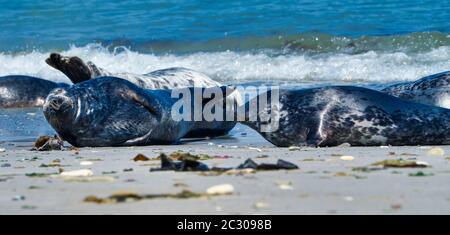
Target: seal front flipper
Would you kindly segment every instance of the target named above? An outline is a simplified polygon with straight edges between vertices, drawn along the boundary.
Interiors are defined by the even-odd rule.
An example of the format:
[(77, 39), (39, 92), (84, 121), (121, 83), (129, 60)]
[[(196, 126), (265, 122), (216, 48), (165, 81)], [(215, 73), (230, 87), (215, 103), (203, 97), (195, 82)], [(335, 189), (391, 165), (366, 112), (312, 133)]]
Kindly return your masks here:
[(77, 57), (71, 57), (63, 56), (57, 53), (51, 53), (51, 55), (46, 59), (46, 63), (52, 67), (62, 72), (75, 84), (89, 80), (93, 78), (92, 73), (88, 66), (81, 59)]
[(149, 95), (145, 93), (140, 93), (127, 91), (125, 94), (135, 102), (141, 105), (147, 110), (151, 113), (156, 116), (160, 116), (162, 113), (162, 108), (157, 99), (155, 99)]

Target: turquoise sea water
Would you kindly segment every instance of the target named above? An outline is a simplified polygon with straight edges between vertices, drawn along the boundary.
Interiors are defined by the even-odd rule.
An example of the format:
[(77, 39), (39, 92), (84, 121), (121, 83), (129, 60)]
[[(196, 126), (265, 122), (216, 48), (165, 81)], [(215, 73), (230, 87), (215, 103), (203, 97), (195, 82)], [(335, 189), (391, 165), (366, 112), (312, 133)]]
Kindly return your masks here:
[(129, 1), (96, 0), (92, 1), (46, 1), (24, 0), (2, 1), (0, 12), (0, 41), (2, 50), (19, 50), (29, 48), (40, 48), (49, 49), (64, 48), (71, 44), (82, 46), (92, 42), (113, 43), (140, 47), (165, 45), (170, 50), (170, 44), (216, 41), (225, 41), (233, 39), (287, 36), (299, 35), (309, 32), (323, 33), (335, 36), (346, 36), (350, 37), (395, 35), (416, 32), (441, 32), (448, 33), (450, 29), (450, 0), (375, 0), (337, 1), (325, 0), (303, 1), (268, 1), (254, 0), (238, 1), (234, 0), (226, 1), (177, 0), (159, 1), (145, 1), (141, 0)]

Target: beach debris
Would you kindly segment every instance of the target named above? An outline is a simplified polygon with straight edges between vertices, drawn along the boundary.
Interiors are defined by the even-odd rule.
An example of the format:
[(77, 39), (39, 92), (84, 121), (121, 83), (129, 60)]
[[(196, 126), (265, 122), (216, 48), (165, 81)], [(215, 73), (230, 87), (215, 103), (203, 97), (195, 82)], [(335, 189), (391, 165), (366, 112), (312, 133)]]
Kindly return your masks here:
[[(279, 159), (276, 164), (272, 164), (264, 163), (258, 164), (251, 159), (247, 159), (246, 161), (235, 168), (224, 168), (216, 167), (210, 168), (205, 164), (198, 161), (198, 157), (194, 157), (191, 155), (184, 155), (181, 157), (177, 157), (181, 160), (175, 161), (173, 160), (165, 154), (161, 153), (159, 157), (161, 161), (161, 168), (151, 168), (150, 171), (163, 171), (167, 170), (180, 171), (212, 171), (217, 172), (217, 174), (223, 173), (230, 174), (249, 173), (254, 171), (236, 171), (237, 170), (247, 169), (260, 170), (289, 170), (298, 169), (298, 166), (290, 162)], [(235, 171), (231, 171), (234, 169)]]
[(284, 190), (292, 190), (294, 189), (292, 185), (292, 182), (288, 181), (277, 181), (276, 184), (279, 188), (279, 189)]
[(445, 153), (444, 149), (443, 149), (439, 147), (434, 147), (436, 148), (433, 148), (429, 150), (428, 149), (427, 155), (432, 156), (444, 156), (445, 154)]
[(115, 174), (118, 172), (116, 171), (105, 171), (101, 173), (104, 175)]
[(386, 149), (390, 148), (390, 146), (380, 146), (380, 148)]
[(386, 169), (385, 167), (381, 165), (377, 165), (377, 166), (358, 167), (356, 167), (352, 168), (352, 171), (360, 172), (364, 172), (367, 173), (380, 170), (384, 170)]
[(396, 210), (402, 209), (402, 205), (400, 204), (392, 204), (391, 207), (391, 209)]
[(150, 171), (164, 171), (168, 170), (179, 171), (206, 171), (210, 170), (208, 166), (207, 165), (197, 161), (196, 158), (191, 155), (184, 155), (184, 157), (179, 157), (180, 161), (174, 161), (167, 156), (166, 154), (162, 153), (159, 157), (161, 160), (161, 167), (159, 168), (151, 168)]
[(403, 153), (399, 155), (403, 156), (419, 156), (417, 154), (407, 153)]
[(4, 148), (0, 148), (0, 153), (6, 152), (6, 149)]
[(29, 190), (41, 189), (41, 187), (32, 185), (28, 187), (28, 191)]
[(60, 173), (60, 176), (65, 177), (84, 177), (93, 176), (94, 174), (92, 170), (86, 169), (79, 169), (81, 170), (65, 171)]
[(143, 154), (140, 154), (136, 155), (133, 159), (133, 161), (149, 161), (150, 159), (144, 155)]
[(64, 147), (63, 142), (59, 137), (55, 135), (54, 137), (46, 136), (41, 136), (35, 141), (34, 148), (31, 150), (40, 151), (45, 151), (60, 150), (64, 150)]
[(37, 208), (37, 206), (29, 205), (24, 205), (20, 208), (22, 209), (29, 210), (33, 210)]
[(302, 148), (298, 146), (292, 146), (288, 147), (288, 150), (291, 151), (298, 151), (302, 150)]
[(23, 201), (27, 198), (25, 196), (21, 195), (17, 195), (13, 197), (12, 200), (15, 201)]
[(133, 168), (127, 168), (123, 169), (123, 172), (129, 172), (133, 171)]
[(11, 167), (11, 164), (7, 163), (5, 163), (0, 166), (2, 167), (6, 167), (4, 168), (8, 167)]
[(188, 187), (188, 185), (184, 183), (180, 182), (177, 182), (172, 185), (175, 187)]
[(88, 158), (90, 159), (86, 159), (86, 161), (90, 161), (94, 162), (103, 161), (103, 159), (99, 158)]
[(58, 159), (56, 159), (51, 162), (52, 163), (46, 164), (42, 163), (39, 167), (44, 167), (42, 168), (51, 167), (61, 167), (61, 161)]
[(91, 161), (81, 161), (80, 164), (82, 166), (89, 166), (95, 164)]
[(429, 166), (430, 165), (426, 162), (422, 161), (415, 161), (399, 159), (388, 159), (390, 160), (386, 160), (378, 162), (371, 164), (373, 166), (381, 166), (387, 168), (424, 168)]
[[(186, 160), (192, 161), (205, 160), (213, 159), (215, 158), (206, 154), (200, 154), (196, 155), (181, 151), (177, 151), (175, 152), (174, 152), (169, 155), (170, 159), (175, 160), (183, 161)], [(160, 154), (159, 159), (161, 156)]]
[(351, 176), (353, 175), (345, 172), (338, 172), (334, 174), (334, 176), (338, 177), (342, 177)]
[(206, 190), (206, 194), (209, 195), (214, 195), (212, 196), (221, 195), (227, 195), (232, 194), (234, 193), (234, 189), (233, 185), (229, 184), (219, 184), (221, 185), (217, 185), (210, 187)]
[(350, 161), (354, 160), (354, 157), (353, 156), (343, 155), (345, 156), (341, 156), (340, 159), (341, 160), (346, 161)]
[(183, 190), (179, 193), (173, 194), (169, 193), (163, 194), (139, 194), (132, 192), (118, 192), (111, 195), (105, 198), (98, 197), (93, 195), (88, 196), (84, 198), (83, 202), (102, 204), (108, 204), (123, 203), (133, 201), (137, 201), (147, 199), (158, 199), (163, 198), (182, 199), (197, 198), (209, 196), (203, 193), (196, 193), (189, 190)]
[(260, 201), (253, 204), (254, 208), (259, 209), (264, 209), (269, 207), (269, 204), (265, 202)]
[(38, 178), (47, 177), (58, 174), (59, 173), (38, 173), (32, 172), (34, 173), (26, 173), (25, 175), (28, 177)]
[(237, 169), (246, 169), (246, 168), (258, 170), (288, 170), (299, 169), (298, 166), (290, 162), (280, 159), (279, 158), (276, 164), (272, 164), (264, 163), (258, 164), (251, 159), (249, 157), (245, 162), (238, 166)]
[(300, 161), (307, 162), (317, 161), (313, 158), (306, 158)]
[(409, 176), (416, 177), (433, 176), (435, 174), (431, 173), (425, 173), (421, 171), (417, 171), (419, 172), (413, 173), (408, 174)]

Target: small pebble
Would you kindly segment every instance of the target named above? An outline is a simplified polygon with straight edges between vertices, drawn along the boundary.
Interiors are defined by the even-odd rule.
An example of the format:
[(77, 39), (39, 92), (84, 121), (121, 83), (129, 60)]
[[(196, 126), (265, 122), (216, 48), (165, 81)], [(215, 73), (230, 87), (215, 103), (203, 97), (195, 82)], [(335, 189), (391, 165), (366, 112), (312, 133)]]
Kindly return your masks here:
[(301, 147), (296, 146), (292, 146), (287, 149), (290, 151), (300, 151), (301, 149)]
[(276, 183), (281, 190), (292, 190), (294, 189), (291, 182), (276, 182)]
[(250, 150), (255, 150), (259, 152), (262, 152), (262, 150), (258, 148), (252, 147), (247, 148)]
[(92, 176), (94, 175), (92, 171), (88, 169), (80, 169), (82, 170), (66, 171), (61, 173), (60, 176), (67, 177), (83, 177)]
[(233, 185), (229, 184), (219, 184), (221, 185), (216, 185), (211, 187), (206, 190), (206, 193), (209, 195), (225, 195), (234, 193), (234, 189)]
[(93, 162), (89, 161), (84, 161), (80, 162), (80, 165), (84, 166), (88, 166), (93, 165)]
[(15, 201), (24, 201), (25, 200), (25, 196), (21, 195), (17, 195), (13, 197), (12, 200)]
[(256, 202), (254, 205), (255, 208), (257, 209), (261, 209), (268, 208), (269, 206), (269, 204), (264, 202)]
[(354, 160), (354, 157), (352, 156), (341, 156), (340, 159), (344, 161), (350, 161)]
[(443, 156), (445, 155), (445, 151), (442, 148), (436, 147), (431, 149), (426, 153), (430, 156)]
[(344, 200), (349, 202), (354, 201), (354, 198), (350, 196), (347, 196), (343, 197), (343, 201)]

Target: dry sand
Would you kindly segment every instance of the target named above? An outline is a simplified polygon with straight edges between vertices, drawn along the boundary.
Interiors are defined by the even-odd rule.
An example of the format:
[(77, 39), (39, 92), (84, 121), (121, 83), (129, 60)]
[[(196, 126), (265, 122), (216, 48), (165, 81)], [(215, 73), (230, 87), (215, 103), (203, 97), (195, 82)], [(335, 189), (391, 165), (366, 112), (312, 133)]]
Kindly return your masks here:
[[(305, 148), (295, 151), (290, 151), (286, 148), (276, 148), (257, 138), (244, 136), (237, 138), (210, 141), (189, 142), (182, 145), (114, 148), (82, 148), (77, 155), (75, 151), (29, 152), (32, 143), (4, 143), (0, 146), (7, 149), (0, 154), (0, 214), (450, 214), (450, 146), (440, 146), (446, 153), (442, 156), (429, 156), (429, 147), (357, 147)], [(299, 170), (258, 172), (254, 174), (236, 175), (205, 176), (196, 172), (149, 172), (149, 168), (159, 166), (159, 161), (136, 162), (132, 160), (139, 152), (150, 158), (158, 156), (160, 152), (169, 153), (180, 150), (196, 154), (205, 154), (231, 157), (224, 159), (220, 158), (203, 161), (210, 166), (235, 167), (246, 159), (251, 158), (258, 162), (276, 163), (277, 158), (287, 160), (300, 166)], [(202, 194), (209, 187), (225, 183), (233, 185), (235, 190), (234, 194), (221, 196), (184, 199), (152, 199), (113, 204), (99, 204), (82, 202), (87, 195), (106, 197), (118, 191), (132, 192), (143, 194), (177, 193), (185, 189)], [(362, 167), (381, 160), (399, 158), (429, 162), (431, 167), (422, 169), (412, 168), (387, 169), (368, 172), (353, 171), (353, 167)], [(72, 181), (52, 176), (40, 177), (25, 176), (30, 173), (57, 173), (59, 168), (68, 171), (82, 169), (90, 169), (95, 173), (93, 177)], [(49, 165), (55, 158), (60, 160), (61, 167), (40, 167), (43, 163)], [(342, 160), (340, 155), (354, 156), (353, 160)], [(409, 176), (420, 171), (428, 176)], [(79, 165), (84, 161), (91, 161), (92, 165)], [(253, 141), (245, 141), (248, 137)]]

